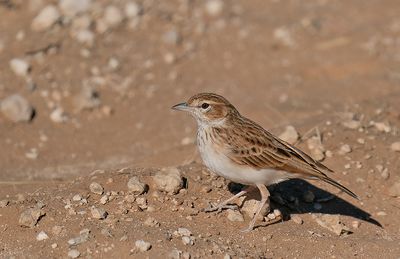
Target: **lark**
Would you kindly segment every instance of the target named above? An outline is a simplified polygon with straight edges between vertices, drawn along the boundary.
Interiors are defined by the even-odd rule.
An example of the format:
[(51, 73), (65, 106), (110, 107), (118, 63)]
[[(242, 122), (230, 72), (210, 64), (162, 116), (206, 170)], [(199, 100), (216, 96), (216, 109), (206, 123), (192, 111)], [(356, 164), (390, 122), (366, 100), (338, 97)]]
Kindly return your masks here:
[(257, 188), (261, 195), (261, 199), (249, 225), (243, 232), (252, 231), (257, 218), (264, 206), (269, 206), (269, 198), (270, 194), (266, 186), (294, 178), (321, 180), (338, 188), (358, 200), (356, 195), (346, 187), (335, 181), (326, 174), (334, 172), (296, 147), (278, 138), (251, 120), (241, 115), (233, 105), (226, 99), (219, 95), (211, 93), (201, 93), (193, 96), (186, 102), (175, 105), (172, 109), (188, 112), (196, 119), (198, 127), (197, 134), (197, 145), (204, 163), (210, 170), (227, 179), (247, 186), (237, 194), (207, 211), (213, 211), (222, 209), (235, 199)]

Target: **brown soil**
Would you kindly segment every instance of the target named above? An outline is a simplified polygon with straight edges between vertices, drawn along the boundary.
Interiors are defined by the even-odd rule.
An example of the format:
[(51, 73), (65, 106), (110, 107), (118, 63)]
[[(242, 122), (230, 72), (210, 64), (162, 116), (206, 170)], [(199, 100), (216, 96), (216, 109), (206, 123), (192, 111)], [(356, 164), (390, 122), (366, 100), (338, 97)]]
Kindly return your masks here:
[[(75, 247), (83, 257), (103, 258), (107, 257), (164, 258), (175, 249), (188, 253), (193, 257), (222, 257), (229, 253), (232, 257), (289, 258), (375, 258), (379, 256), (400, 258), (400, 198), (390, 197), (388, 188), (399, 181), (400, 153), (391, 150), (390, 145), (399, 139), (400, 117), (400, 17), (400, 6), (397, 0), (313, 1), (226, 1), (221, 14), (214, 17), (204, 14), (204, 1), (143, 1), (144, 11), (138, 26), (132, 30), (125, 21), (105, 34), (96, 34), (93, 47), (85, 47), (70, 36), (69, 25), (56, 25), (44, 32), (35, 32), (30, 29), (32, 20), (38, 14), (24, 1), (0, 1), (0, 40), (5, 46), (0, 52), (0, 100), (14, 93), (22, 94), (35, 108), (36, 114), (30, 123), (12, 123), (0, 113), (0, 200), (8, 200), (9, 204), (0, 210), (0, 258), (33, 258), (66, 257), (71, 248), (67, 242), (85, 228), (91, 229), (90, 239)], [(227, 219), (225, 210), (220, 214), (200, 212), (209, 203), (229, 197), (228, 181), (207, 175), (195, 150), (196, 124), (191, 118), (170, 110), (171, 106), (197, 93), (207, 91), (224, 95), (245, 115), (276, 134), (282, 132), (286, 125), (294, 125), (301, 135), (316, 127), (322, 135), (323, 146), (334, 154), (323, 162), (337, 173), (331, 175), (360, 196), (360, 203), (328, 186), (316, 182), (290, 181), (275, 186), (273, 193), (284, 197), (284, 204), (274, 201), (271, 206), (282, 211), (284, 220), (246, 234), (240, 232), (248, 223), (248, 217), (242, 222), (232, 222)], [(187, 180), (186, 190), (176, 195), (159, 194), (156, 198), (151, 176), (155, 169), (173, 165), (180, 168)], [(135, 174), (151, 186), (145, 196), (155, 211), (132, 208), (121, 212), (121, 203), (127, 191), (127, 180)], [(95, 85), (101, 99), (101, 106), (90, 110), (76, 111), (73, 97), (79, 94), (84, 81), (99, 76), (106, 83)], [(312, 214), (340, 214), (341, 221), (352, 230), (351, 234), (338, 236), (317, 224)], [(9, 60), (16, 57), (29, 59), (32, 66), (31, 77), (38, 87), (29, 91), (26, 81), (16, 76), (9, 67)], [(43, 201), (45, 214), (34, 228), (23, 228), (17, 223), (20, 213), (38, 202)], [(104, 205), (99, 204), (100, 196), (90, 193), (89, 184), (93, 181), (101, 183), (107, 191), (116, 191), (116, 199)], [(323, 209), (317, 210), (314, 205), (301, 201), (304, 190), (312, 190), (318, 199), (334, 194), (339, 196), (321, 204)], [(50, 120), (49, 101), (62, 106), (69, 116), (67, 123), (56, 123)], [(342, 126), (344, 111), (353, 113), (362, 121), (362, 127), (356, 131)], [(172, 235), (180, 227), (188, 228), (196, 239), (194, 246), (183, 245), (180, 237)], [(71, 216), (64, 207), (77, 193), (87, 198), (88, 204), (74, 204), (74, 210), (83, 212)], [(106, 220), (91, 219), (90, 209), (92, 205), (104, 207), (110, 215)], [(174, 27), (181, 34), (181, 41), (176, 44), (164, 43), (163, 34)], [(139, 239), (150, 242), (153, 247), (143, 254), (132, 250)], [(45, 47), (56, 43), (58, 50), (32, 55), (28, 53)], [(381, 132), (372, 122), (382, 122), (390, 126), (390, 132)], [(339, 156), (338, 151), (344, 143), (353, 147), (350, 153)], [(144, 222), (150, 215), (161, 224), (154, 227), (145, 226)], [(112, 3), (122, 8), (127, 1), (97, 1), (103, 6)], [(120, 64), (118, 69), (109, 69), (109, 58), (116, 58)], [(32, 160), (25, 155), (32, 148), (38, 149), (38, 157)], [(169, 65), (164, 59), (167, 52), (175, 55), (176, 61)], [(297, 225), (289, 216), (299, 214), (305, 223)], [(50, 238), (37, 242), (36, 235), (44, 230)], [(62, 226), (62, 233), (53, 234), (53, 226)], [(82, 57), (82, 49), (89, 49), (91, 57)], [(277, 36), (277, 30), (289, 33), (283, 39)], [(305, 140), (298, 146), (308, 152)], [(111, 107), (113, 111), (109, 116), (103, 107)], [(126, 167), (133, 168), (121, 174), (118, 170)], [(355, 220), (361, 223), (358, 228), (352, 228)], [(204, 192), (204, 186), (211, 186), (210, 193)], [(382, 177), (381, 168), (390, 174)], [(16, 40), (22, 32), (25, 37)]]

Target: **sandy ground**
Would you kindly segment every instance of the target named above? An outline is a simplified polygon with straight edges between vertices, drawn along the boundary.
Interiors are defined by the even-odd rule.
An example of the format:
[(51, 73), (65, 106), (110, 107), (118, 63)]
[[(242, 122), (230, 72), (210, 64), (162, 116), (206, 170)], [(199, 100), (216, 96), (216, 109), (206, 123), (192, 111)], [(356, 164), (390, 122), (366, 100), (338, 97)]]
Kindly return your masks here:
[[(23, 1), (0, 1), (0, 102), (14, 94), (22, 95), (36, 111), (30, 122), (15, 122), (0, 112), (0, 258), (66, 258), (70, 251), (78, 250), (80, 257), (186, 258), (190, 257), (243, 258), (350, 258), (400, 257), (400, 202), (400, 155), (391, 145), (399, 141), (400, 115), (400, 6), (397, 0), (318, 1), (238, 0), (204, 2), (200, 1), (137, 1), (140, 12), (126, 15), (128, 1), (93, 1), (86, 10), (74, 16), (65, 13), (58, 1), (37, 0)], [(228, 220), (229, 212), (205, 213), (201, 210), (239, 190), (227, 181), (210, 175), (202, 165), (195, 147), (196, 124), (189, 116), (171, 111), (170, 107), (196, 93), (207, 91), (223, 94), (245, 115), (276, 134), (283, 132), (288, 124), (294, 126), (303, 138), (298, 146), (309, 153), (307, 141), (318, 128), (324, 150), (324, 163), (337, 172), (331, 176), (361, 196), (359, 202), (328, 186), (316, 182), (290, 181), (271, 187), (273, 195), (272, 207), (283, 212), (283, 220), (244, 235), (240, 230), (248, 224), (249, 216), (242, 212), (245, 221)], [(186, 181), (183, 190), (174, 195), (159, 191), (153, 177), (160, 168), (177, 167)], [(39, 31), (31, 24), (47, 4), (53, 4), (60, 14), (56, 21)], [(319, 224), (323, 215), (336, 216), (351, 232), (338, 235)], [(33, 227), (22, 227), (19, 222), (20, 214), (28, 208), (37, 208), (43, 214)], [(135, 175), (150, 186), (144, 195), (130, 194), (126, 182)], [(17, 75), (9, 62), (16, 58), (24, 60), (31, 68), (23, 75)], [(90, 233), (83, 243), (71, 245), (67, 242), (86, 228)], [(151, 243), (151, 249), (142, 253), (134, 247), (137, 239)], [(91, 193), (88, 185), (98, 181), (104, 188), (104, 195)], [(106, 219), (95, 219), (92, 213), (93, 206), (108, 211)], [(173, 232), (186, 227), (191, 233), (189, 238)], [(310, 190), (316, 198), (306, 203), (304, 195)], [(43, 230), (49, 238), (39, 241), (36, 237)], [(101, 196), (114, 197), (103, 205), (100, 201)], [(159, 223), (147, 224), (149, 216)], [(52, 113), (57, 109), (62, 111), (58, 117)], [(186, 246), (182, 240), (195, 240)]]

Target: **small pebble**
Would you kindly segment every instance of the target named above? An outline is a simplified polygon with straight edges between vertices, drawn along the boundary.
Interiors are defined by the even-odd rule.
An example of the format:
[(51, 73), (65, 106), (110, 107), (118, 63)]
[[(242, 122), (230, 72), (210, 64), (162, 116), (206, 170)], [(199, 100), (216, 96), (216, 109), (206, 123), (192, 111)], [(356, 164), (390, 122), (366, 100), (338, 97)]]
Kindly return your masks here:
[(92, 2), (92, 0), (60, 0), (59, 3), (59, 7), (63, 14), (67, 16), (72, 17), (85, 12), (89, 10), (91, 6)]
[(353, 149), (349, 146), (351, 145), (345, 144), (341, 146), (338, 152), (340, 155), (343, 155), (351, 152), (352, 150)]
[(356, 221), (352, 221), (352, 226), (354, 229), (358, 229), (360, 227), (361, 223), (360, 221), (354, 220)]
[(292, 215), (291, 217), (291, 221), (292, 219), (294, 223), (295, 221), (295, 223), (300, 225), (303, 224), (303, 221), (301, 217), (297, 215)]
[(108, 214), (104, 209), (95, 207), (92, 207), (91, 210), (92, 217), (96, 219), (104, 219), (106, 218)]
[(78, 250), (74, 249), (70, 250), (68, 252), (68, 257), (73, 258), (78, 258), (80, 256), (80, 252)]
[(144, 225), (151, 227), (160, 226), (160, 223), (152, 217), (149, 217), (144, 221)]
[(9, 201), (7, 200), (0, 200), (0, 208), (2, 208), (6, 207), (9, 203)]
[(109, 196), (105, 195), (101, 197), (100, 202), (102, 205), (106, 204), (108, 202), (109, 198)]
[(183, 236), (182, 239), (183, 244), (186, 245), (192, 245), (190, 246), (194, 245), (195, 238), (191, 236)]
[(365, 144), (366, 142), (364, 141), (366, 140), (362, 138), (358, 138), (357, 141), (359, 144)]
[(130, 178), (127, 184), (128, 188), (128, 190), (138, 195), (139, 195), (145, 192), (147, 188), (147, 185), (141, 182), (137, 176), (133, 176), (135, 177)]
[(48, 29), (52, 26), (60, 19), (61, 15), (58, 10), (54, 5), (49, 5), (45, 7), (40, 11), (40, 12), (33, 20), (31, 26), (32, 30), (37, 31), (44, 31)]
[(262, 241), (265, 242), (272, 239), (273, 237), (273, 235), (272, 234), (268, 234), (265, 236), (263, 236)]
[(395, 197), (400, 197), (400, 181), (395, 182), (393, 185), (392, 184), (389, 188), (388, 192), (390, 196)]
[(34, 227), (37, 223), (40, 218), (46, 214), (39, 208), (35, 207), (36, 208), (31, 208), (26, 210), (21, 213), (19, 220), (19, 225), (23, 226), (24, 227)]
[(314, 193), (312, 191), (308, 190), (307, 191), (303, 193), (303, 200), (308, 203), (312, 203), (314, 201), (315, 197)]
[(292, 126), (290, 125), (286, 127), (284, 132), (279, 135), (279, 138), (291, 144), (295, 144), (299, 138), (299, 135), (295, 128)]
[(126, 17), (128, 17), (130, 19), (136, 18), (138, 16), (142, 13), (142, 7), (137, 3), (132, 1), (127, 3), (126, 4), (124, 9)]
[(99, 195), (102, 195), (104, 191), (104, 189), (99, 183), (93, 182), (92, 182), (89, 187), (91, 192)]
[(190, 230), (186, 228), (178, 228), (177, 233), (179, 236), (191, 236), (192, 234)]
[(267, 221), (272, 220), (276, 219), (276, 217), (274, 213), (270, 213), (266, 215), (268, 216), (266, 218), (269, 220)]
[(9, 119), (14, 122), (28, 122), (32, 119), (34, 111), (33, 107), (30, 104), (25, 98), (20, 95), (16, 94), (15, 94), (3, 99), (0, 103), (0, 109), (3, 114)]
[(36, 236), (37, 241), (41, 241), (45, 240), (49, 238), (47, 234), (43, 231), (42, 231), (38, 233), (37, 238)]
[(400, 152), (400, 141), (398, 142), (396, 142), (392, 143), (390, 147), (392, 151), (396, 152)]
[(377, 130), (381, 132), (390, 133), (391, 129), (391, 128), (388, 124), (381, 122), (374, 122), (373, 124)]
[(233, 222), (237, 221), (241, 222), (244, 221), (243, 215), (238, 211), (233, 210), (229, 209), (227, 211), (227, 216), (228, 220), (233, 221)]
[(105, 23), (110, 27), (112, 28), (117, 26), (122, 22), (124, 18), (122, 12), (115, 6), (108, 6), (105, 8), (104, 19)]
[(378, 213), (377, 211), (377, 216), (386, 216), (387, 214), (387, 213), (383, 211), (379, 211)]
[(26, 61), (22, 59), (16, 58), (15, 58), (11, 60), (9, 64), (14, 73), (18, 76), (23, 77), (27, 77), (29, 73), (31, 68), (30, 64)]
[(222, 11), (223, 10), (224, 2), (221, 0), (207, 0), (206, 3), (205, 8), (207, 13), (211, 16), (215, 16), (219, 15)]
[(75, 201), (81, 201), (82, 200), (82, 196), (79, 194), (77, 194), (73, 196), (72, 200)]
[(147, 242), (143, 240), (137, 240), (135, 243), (135, 247), (141, 252), (145, 252), (151, 249), (152, 246), (151, 243)]
[(152, 177), (158, 190), (167, 192), (169, 194), (177, 194), (183, 186), (183, 182), (182, 177), (180, 171), (176, 168), (164, 168), (164, 169), (157, 173), (156, 174), (156, 175)]
[(322, 209), (322, 205), (319, 203), (314, 203), (313, 206), (314, 209), (317, 210), (321, 210)]

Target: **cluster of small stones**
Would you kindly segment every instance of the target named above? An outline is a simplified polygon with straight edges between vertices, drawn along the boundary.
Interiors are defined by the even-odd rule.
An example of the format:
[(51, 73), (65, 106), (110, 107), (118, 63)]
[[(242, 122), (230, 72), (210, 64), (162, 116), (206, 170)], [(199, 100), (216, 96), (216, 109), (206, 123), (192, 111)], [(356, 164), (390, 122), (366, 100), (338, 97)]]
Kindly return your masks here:
[[(199, 200), (193, 196), (187, 195), (189, 190), (185, 189), (184, 180), (181, 170), (176, 168), (164, 168), (147, 177), (137, 174), (125, 178), (126, 187), (122, 190), (115, 191), (109, 188), (116, 182), (117, 177), (98, 177), (104, 173), (100, 170), (94, 171), (86, 182), (86, 190), (78, 193), (71, 193), (69, 197), (57, 196), (55, 201), (64, 203), (64, 209), (60, 215), (65, 215), (66, 220), (82, 220), (78, 231), (70, 231), (66, 226), (65, 220), (50, 227), (40, 224), (53, 218), (52, 201), (47, 204), (40, 202), (21, 211), (19, 225), (25, 228), (33, 228), (37, 233), (35, 237), (38, 242), (44, 242), (49, 244), (51, 248), (60, 252), (66, 248), (65, 256), (75, 258), (93, 255), (96, 251), (84, 249), (82, 245), (88, 242), (96, 242), (98, 230), (102, 236), (122, 242), (132, 242), (131, 255), (147, 253), (159, 245), (159, 241), (155, 242), (154, 239), (149, 239), (144, 235), (132, 240), (128, 233), (122, 234), (116, 227), (117, 222), (125, 222), (129, 224), (139, 224), (150, 230), (165, 229), (168, 224), (161, 218), (156, 218), (154, 212), (161, 210), (187, 215), (185, 218), (188, 223), (201, 214), (198, 206), (205, 207), (207, 200)], [(215, 234), (204, 231), (194, 234), (188, 227), (179, 227), (175, 229), (167, 227), (164, 241), (174, 240), (189, 248), (196, 247), (197, 243), (212, 243), (214, 248), (201, 254), (191, 253), (173, 248), (170, 253), (171, 258), (189, 258), (193, 256), (209, 256), (216, 253), (229, 256), (238, 254), (223, 242), (210, 241)], [(196, 184), (201, 191), (208, 194), (213, 191), (225, 192), (225, 181), (206, 170), (202, 170), (193, 180), (192, 184)], [(246, 220), (252, 217), (258, 205), (258, 200), (242, 198), (238, 200), (240, 210), (228, 210), (224, 213), (229, 221), (242, 221), (241, 225), (247, 225)], [(269, 221), (282, 217), (281, 211), (275, 209), (271, 211), (265, 207), (258, 221)], [(28, 200), (26, 196), (20, 195), (16, 201), (6, 200), (0, 202), (0, 206), (6, 207), (16, 203), (21, 204)], [(104, 252), (112, 251), (115, 246), (96, 244)], [(122, 169), (111, 175), (130, 175), (132, 171), (128, 169)], [(298, 224), (302, 224), (303, 220), (293, 215), (292, 220)], [(312, 192), (304, 195), (311, 203), (314, 199)], [(137, 221), (135, 213), (141, 213), (145, 217), (141, 221)], [(337, 223), (329, 221), (323, 226), (338, 231), (329, 225)], [(66, 237), (66, 244), (60, 242), (60, 237)], [(213, 214), (203, 214), (208, 219)], [(200, 187), (207, 184), (209, 188)], [(340, 221), (340, 226), (344, 227)]]
[[(62, 41), (67, 36), (81, 45), (80, 54), (83, 60), (91, 57), (97, 43), (106, 41), (106, 37), (114, 31), (122, 28), (129, 31), (138, 31), (146, 29), (150, 20), (158, 18), (157, 12), (148, 12), (155, 8), (162, 8), (155, 3), (129, 0), (108, 4), (92, 0), (62, 0), (46, 4), (44, 1), (36, 1), (30, 0), (29, 9), (34, 15), (30, 25), (31, 32), (39, 34), (64, 34), (58, 38)], [(73, 120), (74, 114), (85, 109), (99, 109), (103, 116), (108, 116), (113, 112), (112, 108), (102, 102), (98, 89), (109, 85), (113, 85), (115, 91), (128, 96), (132, 94), (126, 92), (133, 82), (131, 77), (121, 79), (120, 83), (114, 84), (112, 77), (116, 77), (114, 73), (123, 66), (121, 60), (114, 56), (110, 56), (105, 66), (101, 68), (95, 65), (90, 69), (92, 76), (88, 78), (82, 78), (81, 92), (72, 93), (68, 87), (61, 87), (63, 83), (56, 80), (54, 75), (50, 71), (45, 75), (46, 79), (51, 82), (51, 90), (45, 90), (44, 86), (36, 84), (36, 78), (41, 77), (34, 72), (41, 70), (43, 65), (48, 65), (46, 56), (63, 54), (60, 46), (62, 42), (50, 42), (43, 49), (33, 50), (27, 54), (22, 54), (9, 60), (9, 68), (26, 86), (32, 92), (42, 89), (40, 93), (49, 111), (36, 110), (37, 115), (48, 114), (48, 118), (55, 123), (66, 123)], [(186, 56), (194, 51), (194, 44), (190, 39), (184, 40), (182, 34), (182, 30), (177, 27), (173, 26), (160, 34), (160, 43), (165, 44), (167, 50), (160, 58), (168, 65), (174, 64), (178, 58)], [(222, 15), (226, 7), (222, 0), (209, 0), (198, 6), (191, 6), (188, 1), (182, 1), (177, 9), (178, 12), (184, 14), (188, 8), (195, 8), (197, 13), (202, 16), (190, 16), (185, 18), (195, 20), (196, 28), (190, 28), (198, 34), (204, 34), (207, 27), (205, 22), (210, 18), (223, 21)], [(1, 111), (5, 117), (14, 122), (29, 121), (34, 119), (33, 113), (35, 109), (29, 100), (29, 96), (25, 96), (15, 93), (1, 101)], [(154, 67), (155, 60), (148, 59), (143, 62), (143, 67), (150, 69)], [(73, 98), (74, 107), (67, 109), (63, 104), (65, 99)], [(24, 31), (19, 31), (16, 38), (22, 40), (28, 37)], [(154, 76), (153, 72), (146, 72), (144, 77), (151, 81)], [(0, 52), (7, 48), (7, 44), (0, 39)], [(174, 46), (183, 45), (184, 53), (173, 53), (178, 51)], [(172, 71), (169, 78), (176, 79), (178, 72)], [(152, 95), (153, 90), (149, 89), (148, 96)]]
[[(14, 123), (30, 122), (39, 118), (46, 118), (52, 123), (70, 126), (79, 129), (82, 124), (81, 117), (85, 116), (89, 119), (107, 118), (116, 112), (112, 103), (123, 98), (133, 98), (138, 90), (139, 85), (145, 84), (146, 97), (151, 98), (159, 87), (153, 83), (157, 66), (169, 66), (167, 70), (171, 71), (167, 77), (171, 81), (177, 80), (179, 74), (174, 64), (194, 54), (196, 48), (195, 39), (187, 38), (183, 36), (189, 28), (182, 28), (172, 20), (171, 25), (165, 28), (158, 37), (163, 52), (152, 55), (139, 55), (142, 69), (128, 73), (120, 73), (125, 67), (123, 56), (127, 53), (131, 54), (128, 44), (117, 49), (113, 48), (111, 52), (104, 63), (94, 62), (90, 59), (97, 51), (99, 45), (108, 45), (110, 40), (118, 37), (117, 33), (121, 30), (128, 34), (140, 33), (147, 30), (151, 21), (159, 19), (165, 11), (157, 2), (128, 0), (107, 3), (91, 0), (30, 1), (25, 5), (32, 18), (28, 31), (21, 29), (15, 37), (19, 42), (28, 41), (32, 35), (52, 38), (47, 42), (41, 42), (37, 48), (14, 54), (12, 58), (7, 60), (10, 76), (15, 77), (18, 88), (8, 92), (7, 82), (1, 82), (0, 89), (7, 89), (0, 97), (0, 119)], [(225, 14), (227, 7), (223, 0), (210, 0), (200, 4), (193, 5), (188, 1), (180, 1), (176, 15), (192, 21), (187, 24), (193, 24), (194, 37), (201, 36), (207, 31), (218, 31), (217, 23), (227, 24)], [(62, 72), (57, 74), (46, 68), (57, 66), (52, 56), (66, 58), (65, 46), (72, 42), (77, 46), (79, 54), (78, 61), (61, 68)], [(40, 156), (41, 147), (28, 147), (25, 158), (35, 160)], [(78, 79), (74, 77), (75, 66), (85, 66), (89, 73)], [(12, 43), (4, 40), (0, 36), (0, 53), (10, 47)], [(187, 15), (189, 8), (193, 8), (196, 15)], [(105, 104), (104, 95), (110, 96), (111, 101)], [(144, 82), (136, 82), (136, 78), (144, 78)], [(143, 122), (137, 122), (137, 127), (142, 127)], [(46, 145), (44, 140), (41, 144)]]
[[(67, 245), (65, 255), (71, 258), (83, 257), (93, 255), (96, 251), (84, 249), (82, 245), (88, 242), (96, 242), (96, 229), (100, 226), (100, 234), (111, 239), (117, 238), (115, 225), (119, 221), (131, 224), (136, 221), (133, 213), (146, 213), (145, 219), (139, 223), (150, 229), (158, 229), (165, 223), (161, 223), (150, 214), (162, 208), (175, 212), (190, 211), (186, 219), (189, 223), (200, 212), (190, 200), (198, 200), (193, 197), (183, 198), (187, 194), (181, 170), (172, 167), (158, 170), (150, 177), (146, 177), (138, 175), (126, 178), (126, 186), (123, 190), (113, 191), (108, 187), (115, 183), (113, 177), (105, 179), (97, 177), (104, 172), (99, 170), (92, 172), (86, 191), (73, 194), (67, 198), (58, 196), (57, 200), (64, 202), (64, 212), (66, 219), (87, 218), (80, 226), (80, 230), (74, 233), (69, 231), (61, 222), (49, 228), (43, 228), (41, 222), (53, 217), (50, 206), (39, 202), (20, 213), (19, 226), (37, 230), (36, 238), (37, 242), (45, 242), (50, 244), (51, 248), (55, 250), (62, 249)], [(198, 241), (208, 242), (213, 235), (209, 233), (195, 235), (188, 228), (180, 227), (168, 231), (165, 237), (165, 241), (177, 240), (186, 247), (194, 247)], [(137, 254), (146, 253), (158, 245), (144, 235), (142, 239), (132, 240), (132, 248), (129, 254)], [(219, 247), (223, 244), (214, 243), (214, 248), (204, 254), (191, 254), (186, 251), (172, 249), (169, 255), (173, 258), (191, 258), (191, 256), (204, 256), (211, 252), (226, 253), (227, 246)], [(200, 177), (195, 180), (196, 183), (202, 178), (211, 185), (209, 192), (214, 189), (223, 191), (223, 182), (220, 178), (204, 170)], [(244, 208), (243, 212), (252, 214), (258, 203), (253, 199), (252, 201), (244, 201)], [(118, 175), (130, 174), (131, 169), (122, 169), (114, 173)], [(122, 242), (127, 242), (131, 239), (127, 235), (123, 235), (118, 238)], [(68, 237), (66, 245), (58, 242), (60, 237)], [(102, 247), (103, 252), (113, 251), (113, 246)], [(0, 206), (10, 206), (10, 200), (0, 202)], [(23, 202), (27, 200), (22, 194), (19, 199)], [(219, 182), (213, 186), (211, 182)], [(228, 219), (230, 212), (226, 212)], [(204, 214), (209, 218), (209, 214)]]

